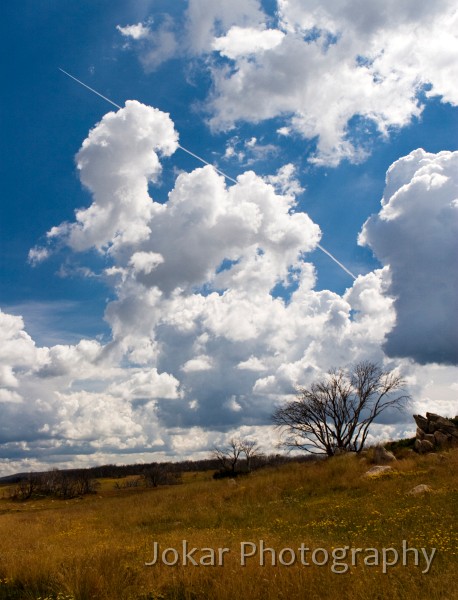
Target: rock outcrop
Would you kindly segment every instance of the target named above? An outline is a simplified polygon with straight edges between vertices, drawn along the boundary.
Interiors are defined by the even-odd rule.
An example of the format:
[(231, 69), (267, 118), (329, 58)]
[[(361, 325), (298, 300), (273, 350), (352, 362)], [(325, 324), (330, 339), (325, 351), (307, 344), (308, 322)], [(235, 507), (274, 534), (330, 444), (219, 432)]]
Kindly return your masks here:
[(432, 492), (432, 488), (428, 485), (424, 484), (420, 484), (415, 487), (408, 492), (408, 495), (415, 495), (413, 496), (421, 495)]
[(382, 446), (376, 446), (374, 450), (373, 462), (378, 465), (380, 465), (395, 461), (397, 460), (393, 453), (387, 450)]
[(415, 450), (420, 453), (424, 453), (453, 446), (458, 446), (458, 426), (453, 421), (433, 413), (426, 413), (426, 417), (419, 415), (413, 415), (417, 426), (415, 446)]
[(389, 466), (384, 466), (378, 465), (373, 467), (365, 473), (365, 476), (370, 478), (377, 477), (384, 475), (389, 474), (394, 472), (393, 468)]

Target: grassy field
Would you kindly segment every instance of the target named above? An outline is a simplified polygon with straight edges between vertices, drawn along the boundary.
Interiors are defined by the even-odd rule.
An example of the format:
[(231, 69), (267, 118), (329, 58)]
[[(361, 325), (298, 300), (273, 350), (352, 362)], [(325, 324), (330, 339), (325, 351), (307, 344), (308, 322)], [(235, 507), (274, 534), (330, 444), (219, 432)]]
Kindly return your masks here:
[[(149, 489), (114, 489), (114, 481), (103, 480), (97, 494), (69, 501), (45, 499), (16, 502), (0, 499), (0, 599), (95, 600), (168, 600), (309, 599), (458, 600), (457, 570), (458, 564), (458, 449), (447, 453), (408, 457), (397, 462), (393, 474), (372, 479), (363, 476), (371, 465), (356, 456), (343, 456), (316, 463), (293, 464), (261, 470), (236, 480), (211, 480), (211, 473), (186, 474), (182, 485)], [(180, 556), (185, 539), (189, 548), (199, 548), (190, 558), (208, 564), (182, 564), (181, 556), (174, 567), (162, 563), (162, 551), (173, 547)], [(394, 548), (401, 558), (394, 566), (382, 565), (382, 548)], [(407, 565), (402, 563), (403, 541), (420, 551), (416, 566), (414, 552), (407, 553)], [(417, 484), (428, 484), (434, 491), (417, 496), (407, 493)], [(260, 564), (261, 541), (275, 551), (276, 566), (271, 564), (273, 552), (264, 552), (265, 565)], [(213, 550), (218, 563), (218, 548), (226, 548), (221, 557), (223, 565), (210, 566)], [(247, 551), (258, 551), (242, 565), (241, 543)], [(154, 558), (154, 541), (160, 544), (157, 564), (144, 566)], [(433, 548), (437, 549), (428, 570), (422, 547), (430, 558)], [(169, 549), (164, 558), (174, 563), (175, 552)], [(394, 551), (387, 551), (386, 562), (394, 562)], [(375, 552), (379, 553), (379, 566), (375, 566)]]

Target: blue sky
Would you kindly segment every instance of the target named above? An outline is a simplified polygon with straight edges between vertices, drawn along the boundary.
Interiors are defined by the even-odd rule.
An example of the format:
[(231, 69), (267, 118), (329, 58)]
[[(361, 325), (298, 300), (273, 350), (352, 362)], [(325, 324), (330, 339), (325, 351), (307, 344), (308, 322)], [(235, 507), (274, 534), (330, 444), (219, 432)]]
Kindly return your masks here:
[[(419, 411), (428, 408), (450, 413), (456, 405), (456, 333), (447, 324), (456, 306), (456, 176), (458, 117), (456, 87), (456, 9), (446, 0), (416, 10), (414, 3), (375, 2), (360, 12), (355, 1), (330, 2), (325, 10), (318, 2), (234, 2), (182, 1), (37, 3), (30, 0), (4, 4), (1, 28), (3, 48), (1, 121), (2, 166), (0, 306), (4, 316), (1, 408), (4, 412), (0, 454), (6, 471), (43, 465), (92, 464), (103, 461), (201, 455), (233, 434), (264, 437), (270, 450), (277, 440), (268, 423), (272, 407), (291, 396), (295, 385), (309, 382), (332, 366), (368, 357), (400, 369), (409, 381)], [(114, 108), (64, 75), (61, 67), (122, 106), (126, 100), (137, 100), (99, 130), (115, 160), (106, 164), (89, 132)], [(159, 156), (162, 172), (137, 167), (144, 158), (134, 141), (142, 135), (142, 119), (146, 119), (156, 140), (148, 151)], [(243, 183), (217, 182), (203, 165), (176, 147), (173, 126), (182, 144), (233, 178), (250, 171)], [(378, 436), (409, 432), (409, 415), (380, 425)], [(319, 225), (322, 245), (359, 278), (355, 281), (317, 247)], [(74, 215), (91, 207), (107, 209), (103, 217)], [(151, 215), (148, 202), (166, 206), (166, 213)], [(221, 225), (204, 225), (212, 213)], [(103, 421), (97, 429), (90, 425), (95, 414)], [(151, 200), (142, 198), (142, 184), (147, 185)], [(75, 157), (87, 138), (79, 167)], [(17, 421), (26, 410), (27, 426)], [(149, 231), (142, 238), (135, 223)], [(393, 182), (384, 188), (389, 168)], [(125, 136), (125, 157), (118, 135)]]

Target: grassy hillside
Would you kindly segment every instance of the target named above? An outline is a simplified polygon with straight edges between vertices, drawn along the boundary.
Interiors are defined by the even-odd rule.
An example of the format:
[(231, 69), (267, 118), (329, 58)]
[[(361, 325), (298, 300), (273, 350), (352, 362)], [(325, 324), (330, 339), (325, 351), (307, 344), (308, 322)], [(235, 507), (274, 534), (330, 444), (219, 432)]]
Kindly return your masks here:
[[(17, 502), (0, 499), (0, 599), (84, 600), (261, 599), (401, 599), (455, 600), (458, 596), (456, 577), (458, 562), (458, 449), (441, 455), (411, 456), (395, 463), (395, 473), (372, 479), (363, 476), (371, 464), (351, 455), (311, 464), (291, 464), (259, 471), (238, 480), (211, 480), (211, 473), (186, 474), (182, 485), (151, 489), (114, 489), (114, 481), (104, 480), (96, 495), (70, 501), (46, 499)], [(197, 549), (191, 559), (211, 562), (211, 548), (218, 563), (218, 548), (223, 548), (222, 566), (184, 565), (166, 566), (160, 556), (165, 548), (175, 548), (181, 555), (184, 540)], [(376, 551), (381, 562), (382, 548), (393, 548), (401, 554), (397, 566), (373, 566)], [(418, 566), (414, 564), (415, 552), (407, 553), (407, 565), (402, 564), (402, 542), (419, 549)], [(264, 552), (265, 566), (260, 565), (261, 540), (276, 552), (277, 565), (271, 566), (272, 552)], [(416, 496), (407, 493), (418, 484), (428, 484), (434, 491)], [(242, 566), (240, 546), (244, 541), (246, 551), (259, 551)], [(160, 551), (157, 565), (144, 566), (154, 558), (154, 542), (158, 542)], [(433, 547), (437, 549), (427, 573), (422, 547), (430, 558)], [(324, 562), (326, 551), (329, 557), (327, 564), (319, 567), (312, 560), (313, 549), (315, 562)], [(175, 553), (169, 550), (164, 559), (173, 562)], [(387, 551), (386, 562), (394, 561), (394, 552)], [(286, 567), (293, 556), (295, 552), (296, 563)]]

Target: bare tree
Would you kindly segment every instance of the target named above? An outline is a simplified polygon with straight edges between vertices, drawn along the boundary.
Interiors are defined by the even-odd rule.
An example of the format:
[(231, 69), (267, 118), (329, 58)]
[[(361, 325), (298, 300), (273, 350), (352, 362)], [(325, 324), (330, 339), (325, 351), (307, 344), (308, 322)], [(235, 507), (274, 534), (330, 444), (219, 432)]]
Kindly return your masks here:
[(245, 456), (246, 464), (246, 470), (251, 473), (253, 459), (260, 455), (260, 450), (259, 446), (257, 442), (253, 440), (242, 440), (241, 443), (242, 451)]
[[(260, 455), (258, 443), (253, 440), (237, 438), (231, 438), (227, 446), (223, 448), (214, 448), (212, 453), (214, 458), (218, 461), (220, 468), (219, 476), (235, 476), (243, 472), (251, 472), (253, 460)], [(244, 455), (245, 460), (241, 459)]]
[(170, 464), (152, 463), (144, 468), (143, 475), (146, 487), (157, 487), (160, 485), (172, 485), (181, 483), (181, 472), (175, 469), (171, 468)]
[(375, 363), (363, 361), (348, 369), (334, 369), (329, 372), (327, 377), (313, 384), (308, 388), (299, 388), (297, 400), (288, 402), (285, 406), (277, 408), (273, 415), (273, 421), (286, 435), (283, 445), (291, 449), (298, 448), (314, 453), (325, 453), (330, 457), (341, 451), (351, 451), (360, 452), (364, 447), (371, 424), (381, 413), (391, 407), (399, 409), (411, 398), (404, 392), (406, 382), (393, 371), (384, 371)]
[(236, 472), (238, 462), (243, 449), (241, 440), (237, 438), (231, 438), (227, 447), (223, 448), (213, 448), (213, 455), (218, 461), (223, 471), (229, 471), (233, 476)]
[(21, 480), (17, 485), (15, 489), (11, 491), (10, 497), (15, 500), (26, 500), (30, 499), (39, 487), (40, 482), (38, 477), (32, 474)]
[(31, 474), (19, 482), (18, 485), (11, 495), (12, 499), (27, 500), (35, 496), (53, 496), (68, 499), (88, 494), (94, 492), (96, 488), (99, 484), (92, 478), (89, 470), (83, 469), (61, 471), (55, 469), (46, 472)]
[(73, 471), (72, 476), (74, 483), (73, 488), (76, 496), (81, 496), (90, 494), (95, 492), (100, 485), (97, 481), (91, 477), (90, 471), (86, 469), (80, 469)]

